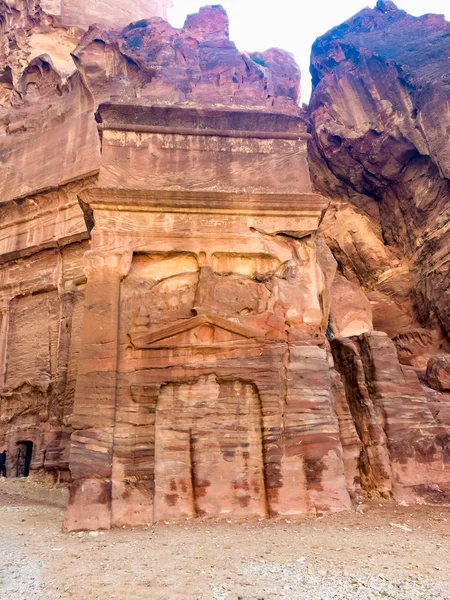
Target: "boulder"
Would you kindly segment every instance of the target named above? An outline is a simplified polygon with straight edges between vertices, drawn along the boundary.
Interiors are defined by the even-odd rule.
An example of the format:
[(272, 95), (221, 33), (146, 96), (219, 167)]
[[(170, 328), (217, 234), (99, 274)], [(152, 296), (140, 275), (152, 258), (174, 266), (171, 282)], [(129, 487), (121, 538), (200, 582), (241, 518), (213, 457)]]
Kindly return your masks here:
[(434, 389), (440, 391), (450, 391), (450, 354), (440, 354), (429, 359), (427, 366), (426, 375), (428, 384)]

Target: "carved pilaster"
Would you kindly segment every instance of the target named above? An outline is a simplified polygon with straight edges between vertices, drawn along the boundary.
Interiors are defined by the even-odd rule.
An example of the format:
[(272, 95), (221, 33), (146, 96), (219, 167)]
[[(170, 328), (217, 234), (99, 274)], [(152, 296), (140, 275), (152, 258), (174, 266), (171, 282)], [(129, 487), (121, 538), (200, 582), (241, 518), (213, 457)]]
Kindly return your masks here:
[(73, 426), (76, 431), (72, 436), (70, 468), (74, 482), (71, 491), (71, 499), (66, 516), (65, 528), (69, 530), (109, 528), (111, 524), (111, 485), (114, 429), (116, 413), (119, 312), (121, 280), (129, 273), (132, 260), (132, 251), (118, 249), (110, 251), (88, 251), (85, 256), (85, 272), (87, 280), (81, 350), (74, 405)]
[(9, 322), (9, 301), (5, 299), (0, 299), (0, 388), (6, 384), (6, 375), (7, 353), (7, 345)]

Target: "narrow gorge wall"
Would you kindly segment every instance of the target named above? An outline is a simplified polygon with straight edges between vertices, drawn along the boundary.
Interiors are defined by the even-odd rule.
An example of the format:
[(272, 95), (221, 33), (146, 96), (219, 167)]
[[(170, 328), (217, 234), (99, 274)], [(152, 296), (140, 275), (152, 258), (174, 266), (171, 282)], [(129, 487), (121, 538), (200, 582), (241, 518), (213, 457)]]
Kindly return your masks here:
[[(333, 207), (325, 219), (323, 229), (345, 276), (363, 285), (372, 301), (376, 326), (394, 336), (402, 333), (403, 346), (409, 330), (412, 354), (417, 355), (419, 349), (414, 347), (413, 331), (421, 326), (436, 333), (435, 348), (448, 347), (449, 321), (448, 223), (450, 200), (449, 175), (449, 94), (448, 65), (450, 24), (440, 15), (412, 17), (390, 2), (379, 1), (374, 9), (365, 9), (344, 24), (332, 30), (314, 43), (311, 66), (315, 86), (310, 107), (311, 130), (314, 138), (310, 146), (310, 161), (315, 187), (333, 200)], [(428, 346), (425, 334), (422, 340), (424, 355)]]

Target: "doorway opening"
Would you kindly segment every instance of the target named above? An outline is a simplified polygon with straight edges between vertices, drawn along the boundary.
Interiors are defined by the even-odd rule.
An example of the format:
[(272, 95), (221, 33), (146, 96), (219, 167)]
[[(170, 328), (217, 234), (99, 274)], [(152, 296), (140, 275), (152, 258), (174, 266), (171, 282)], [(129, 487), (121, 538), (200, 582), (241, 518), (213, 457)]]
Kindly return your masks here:
[(33, 442), (29, 441), (21, 441), (17, 442), (16, 465), (16, 477), (28, 477), (29, 475), (33, 449)]

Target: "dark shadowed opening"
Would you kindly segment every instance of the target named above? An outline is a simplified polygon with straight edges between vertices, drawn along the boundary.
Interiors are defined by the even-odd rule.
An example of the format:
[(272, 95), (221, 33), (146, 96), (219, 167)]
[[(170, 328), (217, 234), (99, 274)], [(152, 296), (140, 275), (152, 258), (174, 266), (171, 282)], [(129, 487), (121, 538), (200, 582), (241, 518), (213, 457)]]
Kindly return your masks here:
[(32, 457), (33, 447), (33, 442), (29, 441), (21, 441), (17, 442), (16, 465), (16, 477), (28, 477), (29, 475), (31, 461)]

